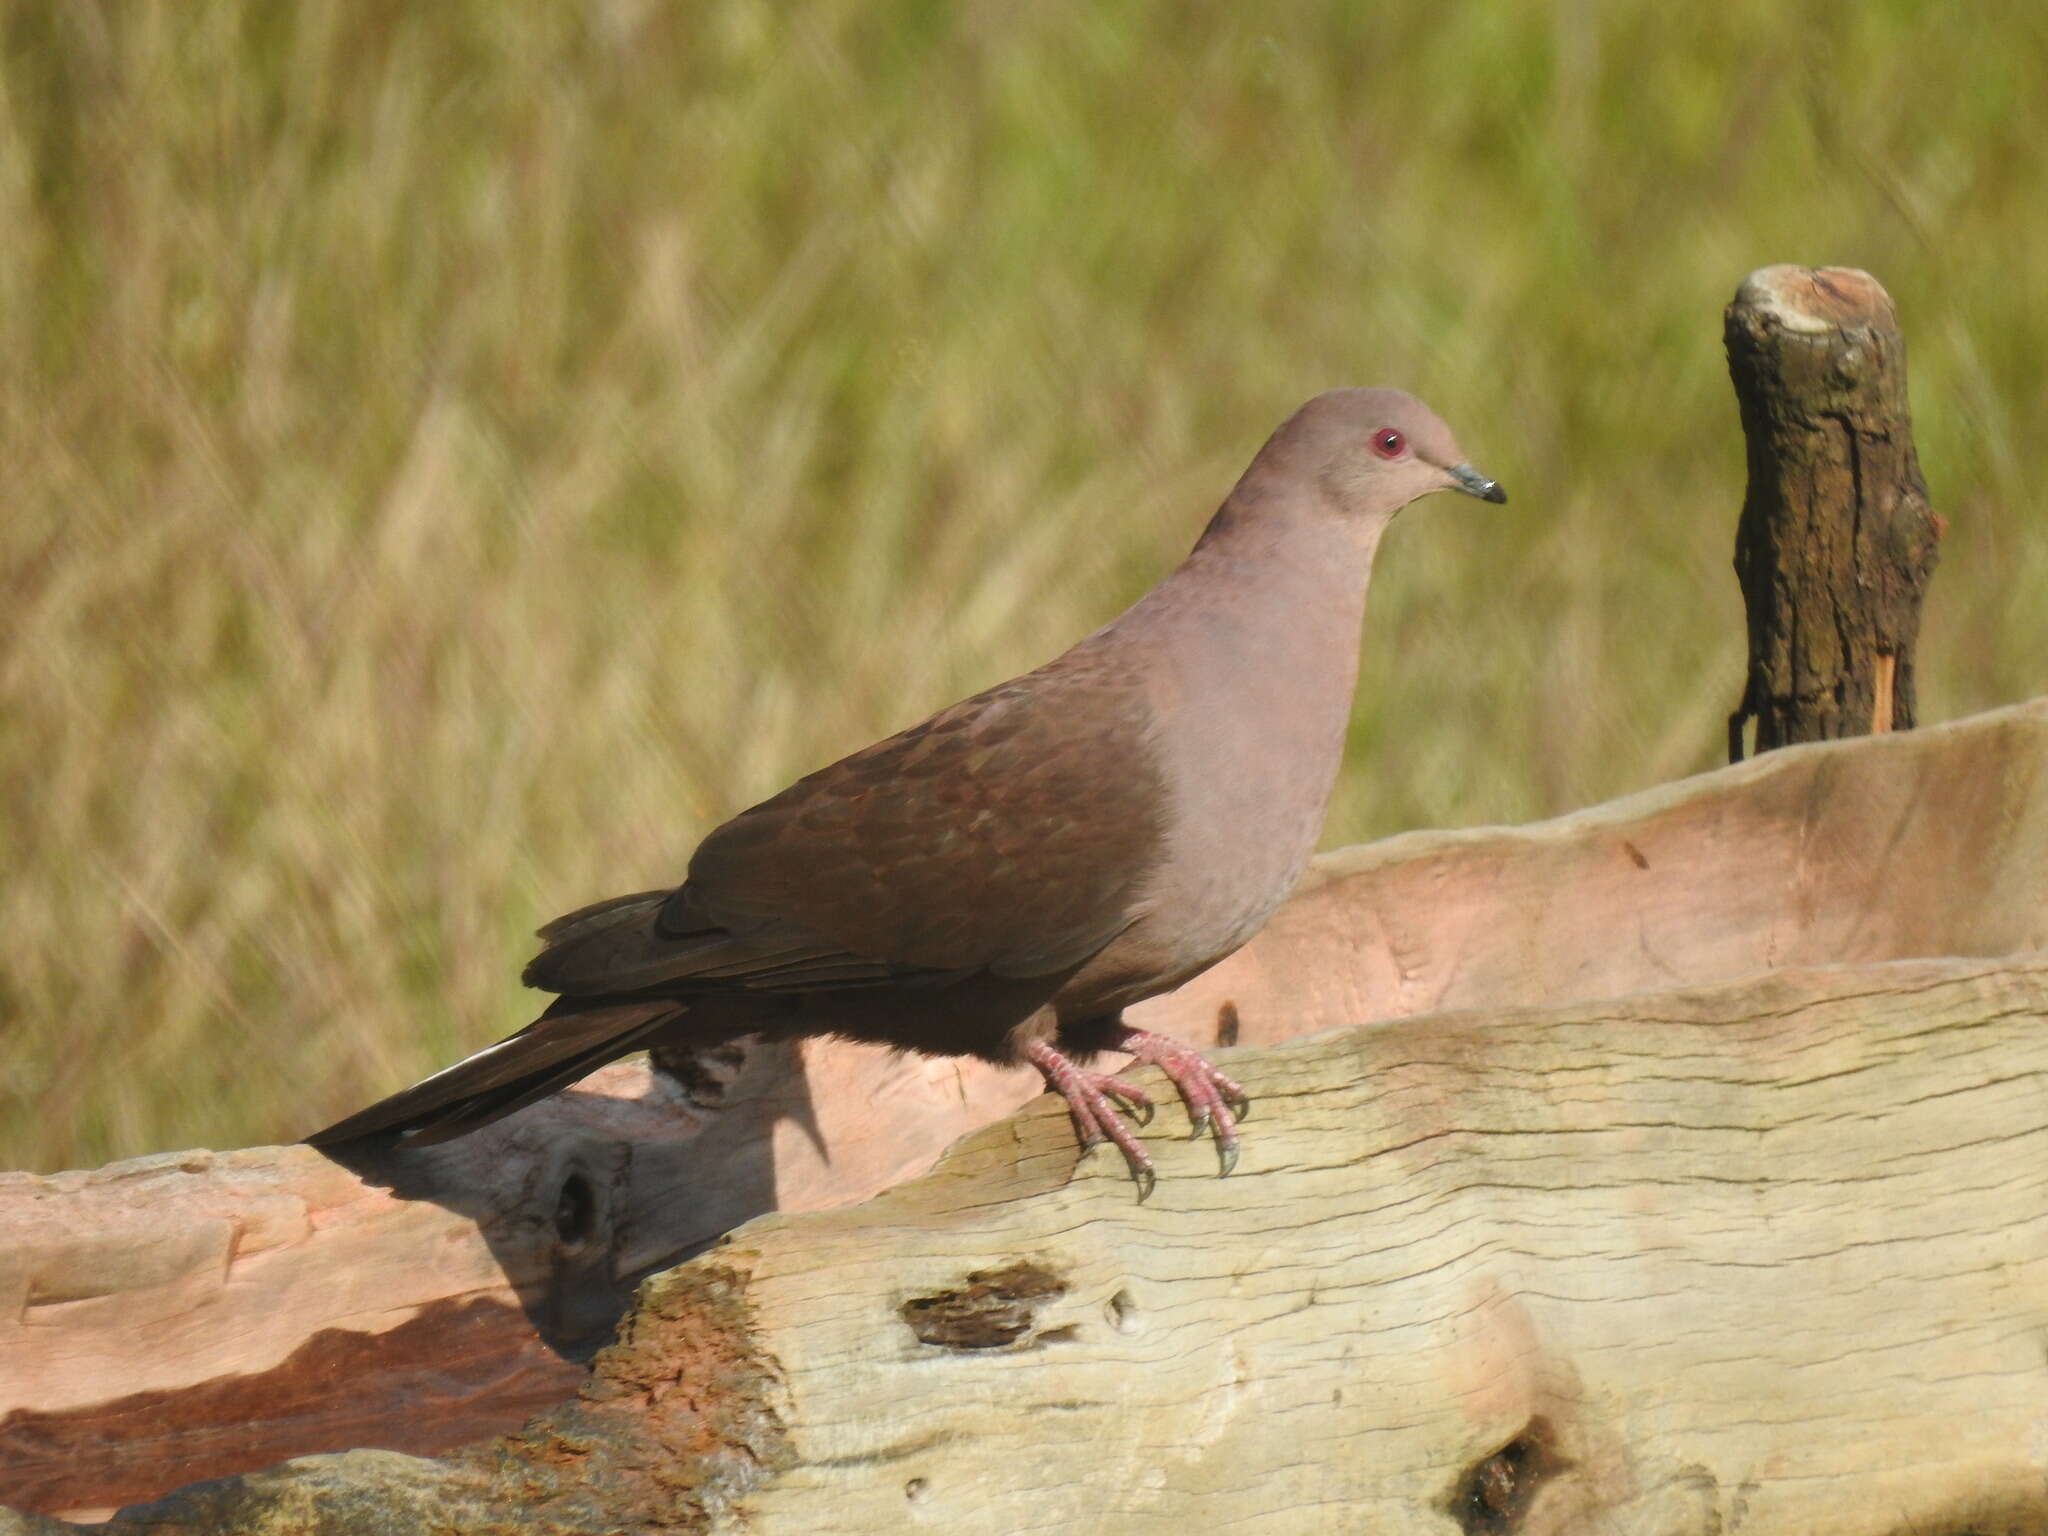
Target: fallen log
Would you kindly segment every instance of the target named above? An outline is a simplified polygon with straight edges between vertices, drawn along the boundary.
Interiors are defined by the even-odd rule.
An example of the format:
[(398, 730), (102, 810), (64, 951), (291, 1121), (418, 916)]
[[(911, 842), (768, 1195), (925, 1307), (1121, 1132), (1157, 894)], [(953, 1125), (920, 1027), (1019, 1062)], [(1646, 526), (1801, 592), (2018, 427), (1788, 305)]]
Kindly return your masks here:
[(1261, 1108), (1238, 1174), (1225, 1181), (1164, 1116), (1148, 1132), (1163, 1173), (1152, 1202), (1137, 1204), (1113, 1157), (1094, 1157), (1070, 1181), (1071, 1133), (1052, 1100), (972, 1135), (926, 1176), (848, 1211), (769, 1216), (646, 1286), (625, 1332), (575, 1399), (513, 1435), (433, 1460), (360, 1450), (188, 1490), (115, 1520), (107, 1532), (776, 1530), (1119, 1531), (1180, 1529), (1700, 1533), (1745, 1529), (1851, 1536), (2044, 1528), (2040, 1339), (2048, 1313), (2048, 954), (1997, 962), (1946, 960), (1780, 973), (1699, 990), (1564, 1007), (1452, 1014), (1347, 1030), (1232, 1058)]
[[(638, 1281), (765, 1210), (843, 1206), (920, 1171), (956, 1136), (1001, 1117), (1038, 1092), (1036, 1076), (815, 1042), (804, 1055), (758, 1051), (723, 1078), (683, 1085), (624, 1064), (467, 1140), (354, 1173), (303, 1147), (163, 1155), (85, 1173), (0, 1179), (0, 1499), (41, 1511), (96, 1510), (308, 1451), (369, 1445), (426, 1454), (511, 1427), (574, 1390)], [(1448, 1010), (1528, 1007), (1696, 985), (1771, 969), (1927, 955), (2004, 955), (2048, 945), (2048, 700), (1930, 730), (1783, 752), (1530, 828), (1415, 834), (1326, 856), (1258, 941), (1138, 1017), (1192, 1039), (1269, 1043), (1334, 1026)]]

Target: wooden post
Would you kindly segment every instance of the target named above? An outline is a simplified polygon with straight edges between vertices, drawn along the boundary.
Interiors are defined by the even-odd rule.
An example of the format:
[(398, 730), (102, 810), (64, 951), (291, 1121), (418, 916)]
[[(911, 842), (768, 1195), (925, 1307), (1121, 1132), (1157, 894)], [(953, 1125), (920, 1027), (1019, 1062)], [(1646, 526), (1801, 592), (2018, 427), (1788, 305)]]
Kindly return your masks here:
[(1854, 268), (1777, 265), (1752, 272), (1725, 313), (1725, 342), (1747, 447), (1748, 485), (1739, 525), (1735, 564), (1747, 608), (1749, 657), (1745, 691), (1729, 722), (1730, 761), (1743, 758), (1743, 724), (1756, 720), (1755, 751), (1795, 743), (1910, 728), (1914, 723), (1914, 652), (1921, 605), (1944, 524), (1930, 509), (1911, 434), (1903, 342), (1892, 300), (1874, 277)]

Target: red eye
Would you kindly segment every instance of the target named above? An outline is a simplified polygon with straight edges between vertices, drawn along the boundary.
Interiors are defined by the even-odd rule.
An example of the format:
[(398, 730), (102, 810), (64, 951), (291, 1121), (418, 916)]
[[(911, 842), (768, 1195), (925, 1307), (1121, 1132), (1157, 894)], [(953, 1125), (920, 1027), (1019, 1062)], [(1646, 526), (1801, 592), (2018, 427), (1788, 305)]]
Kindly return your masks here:
[(1405, 438), (1399, 431), (1389, 428), (1382, 428), (1373, 436), (1373, 450), (1384, 459), (1395, 459), (1405, 450)]

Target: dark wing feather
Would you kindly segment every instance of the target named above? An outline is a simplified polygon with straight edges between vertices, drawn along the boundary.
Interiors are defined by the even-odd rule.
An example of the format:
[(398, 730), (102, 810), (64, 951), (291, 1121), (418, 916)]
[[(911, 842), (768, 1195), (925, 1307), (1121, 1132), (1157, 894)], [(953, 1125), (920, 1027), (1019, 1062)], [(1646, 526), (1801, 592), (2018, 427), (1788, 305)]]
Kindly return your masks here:
[(618, 923), (630, 922), (641, 916), (648, 903), (657, 905), (671, 893), (666, 889), (607, 898), (558, 917), (539, 929), (536, 936), (550, 943), (574, 930), (590, 933)]
[(373, 1136), (407, 1132), (413, 1145), (446, 1140), (494, 1120), (575, 1081), (601, 1065), (645, 1043), (648, 1037), (675, 1019), (680, 1007), (671, 1001), (633, 1003), (564, 1016), (550, 1013), (513, 1035), (307, 1138), (309, 1145), (335, 1146)]
[(1164, 803), (1141, 685), (1078, 652), (1051, 666), (981, 694), (805, 778), (714, 831), (698, 849), (683, 887), (595, 904), (542, 930), (552, 944), (528, 969), (529, 983), (570, 995), (597, 996), (636, 991), (813, 991), (943, 979), (980, 971), (1015, 977), (1053, 974), (1085, 961), (1130, 924), (1138, 890), (1159, 859)]

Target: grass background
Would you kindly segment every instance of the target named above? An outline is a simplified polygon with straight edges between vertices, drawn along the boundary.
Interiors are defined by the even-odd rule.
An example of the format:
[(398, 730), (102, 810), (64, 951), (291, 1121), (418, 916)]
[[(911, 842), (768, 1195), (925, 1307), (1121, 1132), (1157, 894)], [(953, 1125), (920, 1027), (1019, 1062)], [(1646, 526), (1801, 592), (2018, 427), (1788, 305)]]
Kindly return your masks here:
[(154, 1149), (290, 1139), (524, 1021), (535, 1004), (515, 981), (536, 921), (600, 895), (673, 881), (703, 831), (795, 774), (1049, 655), (1132, 599), (1176, 559), (1265, 433), (1304, 396), (1334, 383), (1397, 382), (1430, 398), (1515, 498), (1507, 509), (1427, 502), (1382, 553), (1350, 758), (1328, 840), (1547, 815), (1716, 764), (1741, 673), (1740, 600), (1728, 565), (1743, 476), (1718, 314), (1747, 270), (1780, 259), (1868, 266), (1905, 315), (1923, 465), (1952, 527), (1926, 620), (1922, 715), (1933, 721), (2041, 691), (2048, 668), (2048, 530), (2033, 510), (2048, 443), (2048, 7), (1904, 3), (1302, 5), (598, 0), (554, 7), (344, 0), (0, 3), (0, 1165), (53, 1168)]

